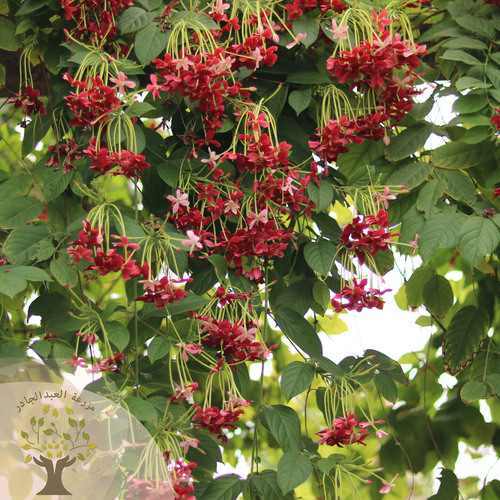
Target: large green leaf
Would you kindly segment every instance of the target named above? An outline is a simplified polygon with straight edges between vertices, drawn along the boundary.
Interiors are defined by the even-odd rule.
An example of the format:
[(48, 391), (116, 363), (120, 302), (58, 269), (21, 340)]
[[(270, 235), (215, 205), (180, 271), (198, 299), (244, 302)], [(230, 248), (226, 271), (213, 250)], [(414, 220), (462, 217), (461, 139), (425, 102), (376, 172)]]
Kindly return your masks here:
[(23, 266), (5, 265), (0, 267), (0, 293), (13, 297), (27, 287), (27, 281), (52, 281), (49, 275), (43, 270), (35, 267)]
[(444, 317), (452, 307), (454, 296), (452, 288), (449, 282), (445, 277), (438, 275), (434, 275), (431, 279), (426, 282), (423, 288), (423, 301), (428, 310), (435, 315), (440, 318)]
[[(435, 172), (440, 178), (445, 180), (447, 184), (445, 191), (448, 194), (456, 200), (463, 201), (470, 203), (475, 203), (477, 195), (477, 190), (467, 173), (463, 171), (449, 170), (439, 168), (435, 168)], [(474, 127), (473, 130), (480, 127)]]
[(447, 49), (441, 56), (442, 59), (462, 62), (466, 64), (471, 65), (481, 64), (481, 62), (475, 57), (468, 53), (463, 50), (457, 49)]
[(117, 321), (104, 322), (104, 327), (108, 336), (109, 341), (116, 346), (119, 351), (123, 351), (127, 346), (129, 342), (130, 338), (130, 334), (126, 326), (121, 323)]
[(465, 306), (458, 311), (453, 318), (445, 334), (443, 342), (443, 361), (446, 371), (452, 375), (456, 375), (472, 362), (486, 337), (489, 326), (489, 319), (488, 312), (484, 309), (473, 306)]
[(153, 18), (153, 14), (147, 12), (140, 8), (136, 7), (130, 7), (124, 12), (123, 12), (118, 21), (118, 27), (122, 34), (131, 33), (139, 30), (143, 28), (149, 24)]
[(374, 379), (375, 385), (380, 393), (380, 395), (390, 402), (395, 403), (398, 398), (398, 389), (396, 384), (390, 375), (386, 372), (380, 372), (375, 375)]
[(150, 402), (140, 398), (133, 396), (127, 396), (124, 401), (126, 409), (140, 421), (150, 422), (158, 418), (157, 412)]
[(299, 361), (293, 361), (285, 367), (281, 379), (281, 386), (283, 393), (288, 401), (299, 394), (300, 394), (309, 388), (315, 376), (315, 371), (312, 365), (310, 364)]
[(0, 204), (0, 226), (7, 228), (12, 228), (32, 221), (42, 213), (43, 208), (43, 204), (36, 199), (27, 197), (21, 197), (6, 201)]
[(407, 295), (407, 302), (409, 307), (418, 307), (422, 305), (424, 300), (423, 297), (423, 290), (426, 283), (434, 277), (435, 271), (429, 267), (423, 266), (415, 270), (405, 286), (405, 290)]
[(288, 101), (290, 105), (295, 111), (297, 115), (298, 115), (308, 107), (311, 102), (312, 94), (312, 88), (306, 88), (304, 89), (298, 89), (291, 92), (288, 97)]
[(276, 322), (286, 336), (301, 349), (312, 357), (322, 357), (322, 346), (317, 334), (311, 324), (301, 315), (290, 309), (281, 308), (273, 314)]
[(495, 30), (490, 21), (484, 18), (476, 16), (469, 15), (465, 15), (455, 19), (458, 25), (467, 30), (473, 32), (490, 40), (495, 37)]
[(465, 220), (460, 230), (458, 247), (461, 254), (466, 263), (471, 267), (475, 266), (487, 255), (493, 252), (497, 247), (500, 242), (500, 229), (491, 219), (480, 216), (473, 216)]
[(438, 491), (435, 495), (431, 496), (428, 500), (457, 500), (459, 497), (458, 480), (454, 472), (448, 469), (442, 469), (440, 478), (438, 478), (440, 482), (440, 486)]
[(432, 131), (432, 125), (428, 124), (418, 124), (414, 126), (406, 129), (397, 136), (392, 138), (390, 144), (386, 148), (386, 156), (389, 161), (396, 161), (407, 157), (422, 149)]
[(254, 474), (250, 476), (250, 485), (252, 490), (255, 489), (252, 493), (251, 500), (293, 500), (294, 496), (291, 492), (285, 495), (282, 493), (278, 483), (277, 474), (276, 470), (267, 469), (262, 471), (258, 474)]
[(469, 168), (480, 164), (490, 158), (492, 153), (492, 147), (490, 143), (469, 144), (461, 142), (450, 142), (435, 149), (433, 153), (433, 161), (436, 166), (451, 169), (458, 169)]
[(16, 51), (20, 48), (21, 44), (18, 38), (15, 36), (16, 26), (13, 22), (5, 17), (0, 17), (0, 49), (8, 51)]
[(445, 180), (441, 179), (434, 179), (426, 183), (426, 184), (420, 191), (418, 196), (416, 205), (417, 209), (425, 213), (427, 217), (431, 214), (439, 199), (445, 191), (447, 184)]
[(313, 270), (325, 276), (327, 276), (334, 262), (336, 251), (336, 246), (330, 241), (324, 239), (320, 239), (314, 242), (312, 241), (306, 244), (304, 248), (304, 256), (307, 263)]
[(32, 182), (32, 177), (28, 174), (20, 174), (11, 177), (0, 183), (0, 199), (3, 201), (18, 195), (24, 195), (28, 190)]
[(200, 498), (200, 500), (235, 500), (246, 487), (247, 485), (246, 481), (242, 480), (241, 477), (235, 474), (227, 474), (218, 477), (211, 482)]
[(49, 236), (49, 232), (46, 226), (27, 225), (17, 227), (11, 232), (4, 243), (3, 250), (10, 262), (21, 265), (26, 264), (33, 258), (36, 253), (38, 248), (38, 244)]
[(154, 338), (151, 342), (148, 347), (148, 357), (151, 363), (153, 363), (158, 360), (163, 358), (170, 352), (172, 345), (170, 341), (163, 337), (159, 336)]
[(299, 452), (301, 449), (301, 429), (299, 417), (293, 408), (283, 405), (265, 405), (263, 409), (267, 424), (272, 434), (281, 447), (284, 452)]
[(300, 44), (301, 42), (306, 48), (313, 44), (316, 40), (318, 36), (319, 30), (319, 23), (317, 19), (310, 18), (303, 16), (296, 21), (292, 24), (292, 29), (295, 35), (301, 34), (305, 34), (307, 35), (305, 39), (301, 40)]
[(416, 187), (426, 180), (432, 171), (432, 164), (421, 162), (412, 162), (401, 167), (392, 174), (387, 181), (387, 185), (398, 185), (396, 186), (404, 185), (406, 189), (410, 190)]
[(76, 272), (71, 265), (60, 259), (50, 261), (50, 270), (52, 274), (59, 283), (64, 286), (75, 287), (78, 281), (78, 277)]
[(149, 63), (163, 51), (166, 47), (170, 31), (162, 31), (161, 27), (153, 23), (151, 23), (142, 28), (137, 34), (135, 40), (135, 52), (141, 64), (145, 65)]
[(277, 468), (277, 479), (281, 490), (285, 494), (293, 490), (298, 486), (305, 482), (309, 477), (312, 471), (312, 464), (310, 459), (306, 456), (296, 452), (290, 452), (284, 454), (280, 459)]
[(425, 261), (431, 259), (439, 248), (447, 248), (457, 246), (459, 239), (459, 232), (466, 216), (460, 213), (451, 213), (447, 212), (433, 215), (426, 220), (418, 239), (419, 253)]
[(328, 182), (324, 180), (319, 182), (319, 188), (314, 182), (310, 182), (307, 187), (307, 193), (310, 198), (316, 205), (316, 212), (323, 212), (332, 203), (334, 192), (332, 185)]

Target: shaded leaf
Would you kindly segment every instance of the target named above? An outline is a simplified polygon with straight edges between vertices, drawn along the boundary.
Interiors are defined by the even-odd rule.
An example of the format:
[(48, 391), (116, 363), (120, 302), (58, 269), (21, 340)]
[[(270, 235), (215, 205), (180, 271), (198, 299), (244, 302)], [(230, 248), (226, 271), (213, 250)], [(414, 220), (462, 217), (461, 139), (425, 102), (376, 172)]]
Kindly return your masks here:
[(289, 400), (305, 391), (310, 387), (315, 375), (315, 371), (312, 365), (310, 364), (299, 361), (294, 361), (286, 366), (281, 377), (281, 388), (288, 402)]
[(309, 477), (312, 471), (312, 464), (310, 459), (306, 456), (299, 453), (285, 453), (279, 460), (277, 468), (277, 476), (278, 484), (283, 493), (285, 494), (293, 490), (298, 486), (305, 482)]

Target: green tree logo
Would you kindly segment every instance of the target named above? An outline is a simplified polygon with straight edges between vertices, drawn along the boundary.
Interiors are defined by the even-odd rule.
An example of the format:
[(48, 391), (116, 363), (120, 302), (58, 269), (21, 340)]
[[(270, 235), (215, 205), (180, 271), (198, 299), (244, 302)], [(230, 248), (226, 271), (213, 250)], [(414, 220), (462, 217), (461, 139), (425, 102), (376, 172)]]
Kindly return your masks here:
[[(33, 461), (37, 465), (47, 470), (46, 486), (36, 495), (72, 495), (62, 483), (62, 473), (65, 468), (70, 466), (78, 459), (82, 461), (86, 460), (97, 447), (95, 443), (90, 442), (90, 437), (84, 430), (86, 422), (83, 418), (79, 420), (72, 418), (73, 410), (67, 407), (65, 409), (66, 415), (54, 408), (49, 416), (50, 406), (45, 406), (42, 411), (45, 416), (37, 419), (33, 416), (30, 421), (31, 430), (27, 432), (23, 430), (20, 436), (27, 442), (21, 448), (31, 451), (25, 458), (26, 463)], [(63, 417), (67, 417), (67, 424)]]

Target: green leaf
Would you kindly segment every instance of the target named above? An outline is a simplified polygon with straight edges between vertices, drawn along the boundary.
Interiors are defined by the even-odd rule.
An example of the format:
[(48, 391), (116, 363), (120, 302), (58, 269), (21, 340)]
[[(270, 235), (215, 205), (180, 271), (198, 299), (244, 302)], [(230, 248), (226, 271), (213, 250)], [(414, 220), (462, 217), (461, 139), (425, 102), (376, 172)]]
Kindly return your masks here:
[(59, 169), (58, 171), (52, 173), (45, 182), (43, 188), (43, 193), (47, 201), (51, 201), (54, 200), (65, 191), (73, 177), (72, 173), (64, 173), (63, 169)]
[(282, 307), (291, 309), (304, 316), (309, 308), (311, 307), (314, 299), (313, 292), (313, 287), (314, 279), (302, 279), (294, 282), (283, 289), (276, 299), (273, 309), (277, 309)]
[(431, 216), (426, 220), (423, 228), (419, 236), (418, 245), (419, 253), (425, 261), (429, 260), (434, 256), (436, 251), (440, 248), (447, 248), (454, 247), (458, 244), (459, 238), (459, 233), (466, 216), (460, 213), (447, 213), (439, 213)]
[(46, 226), (27, 225), (14, 228), (5, 241), (3, 248), (3, 251), (11, 263), (21, 265), (26, 264), (33, 258), (37, 251), (38, 244), (43, 240), (49, 236), (49, 232)]
[(459, 113), (473, 113), (477, 112), (481, 110), (488, 105), (488, 101), (484, 92), (480, 94), (476, 93), (470, 93), (457, 99), (453, 104), (453, 111)]
[(9, 200), (0, 204), (0, 226), (7, 228), (12, 228), (16, 226), (19, 226), (32, 221), (42, 213), (44, 205), (36, 199), (32, 198), (22, 197)]
[(154, 338), (148, 347), (148, 357), (152, 365), (156, 361), (165, 357), (170, 351), (172, 346), (172, 342), (161, 336), (159, 336)]
[(118, 27), (123, 35), (124, 34), (135, 32), (145, 27), (151, 22), (153, 18), (153, 14), (147, 12), (140, 8), (136, 7), (131, 7), (123, 12), (118, 21)]
[(9, 178), (6, 180), (0, 183), (0, 199), (4, 201), (10, 198), (12, 198), (18, 195), (24, 195), (28, 190), (31, 184), (32, 180), (31, 176), (27, 174), (20, 174)]
[(293, 409), (284, 405), (265, 405), (263, 409), (268, 426), (272, 434), (281, 447), (284, 452), (297, 452), (301, 450), (301, 429), (299, 417)]
[(297, 116), (308, 107), (311, 101), (312, 93), (312, 88), (306, 88), (304, 89), (295, 90), (290, 93), (288, 97), (288, 101), (290, 105), (296, 112)]
[(77, 274), (71, 265), (60, 259), (56, 260), (52, 260), (50, 264), (50, 270), (55, 279), (63, 286), (67, 286), (72, 287), (76, 286), (78, 282), (78, 278)]
[(296, 72), (290, 73), (286, 80), (287, 83), (300, 84), (309, 84), (316, 85), (327, 84), (331, 83), (329, 78), (325, 75), (318, 72), (312, 71), (304, 71), (300, 72)]
[(285, 494), (293, 490), (298, 486), (304, 483), (309, 477), (312, 471), (312, 464), (310, 459), (306, 456), (299, 453), (290, 452), (284, 454), (279, 461), (277, 469), (277, 476), (278, 484), (283, 493)]
[(392, 251), (388, 249), (388, 250), (379, 251), (374, 257), (375, 266), (372, 266), (372, 262), (366, 262), (367, 267), (377, 273), (378, 275), (383, 276), (389, 272), (394, 268), (394, 256)]
[(330, 291), (328, 287), (324, 282), (320, 281), (315, 281), (313, 288), (313, 298), (323, 309), (327, 309), (330, 302)]
[(443, 47), (450, 48), (461, 49), (465, 49), (463, 48), (469, 49), (488, 50), (488, 46), (484, 43), (476, 38), (468, 37), (455, 37), (447, 40), (443, 43)]
[(322, 348), (321, 343), (314, 329), (304, 317), (291, 309), (281, 308), (275, 312), (274, 317), (276, 322), (285, 335), (301, 349), (312, 357), (322, 357)]
[(490, 40), (494, 39), (495, 35), (495, 29), (488, 20), (482, 17), (478, 17), (469, 15), (465, 15), (457, 18), (455, 20), (458, 25), (467, 30), (473, 32)]
[(491, 136), (491, 127), (487, 126), (476, 126), (468, 129), (464, 136), (462, 137), (461, 141), (470, 144), (475, 144), (479, 143), (483, 141)]
[(418, 210), (423, 212), (427, 217), (431, 214), (437, 203), (437, 202), (444, 192), (447, 186), (446, 180), (441, 179), (434, 179), (426, 183), (426, 184), (421, 190), (418, 195), (416, 206)]
[(387, 400), (393, 403), (396, 403), (398, 396), (398, 389), (396, 384), (392, 378), (388, 373), (384, 372), (380, 372), (375, 375), (374, 379), (375, 385), (382, 396)]
[(250, 485), (255, 487), (255, 488), (261, 496), (259, 497), (253, 495), (252, 500), (293, 500), (294, 495), (291, 493), (283, 495), (278, 484), (277, 473), (275, 470), (267, 469), (262, 471), (258, 474), (254, 474), (250, 476)]
[[(455, 200), (462, 201), (469, 203), (475, 203), (477, 196), (477, 191), (475, 186), (466, 172), (436, 168), (435, 173), (447, 182), (447, 186), (445, 192), (455, 199)], [(483, 127), (474, 127), (472, 130)]]
[(318, 20), (314, 18), (309, 18), (304, 16), (292, 23), (292, 30), (295, 35), (298, 35), (299, 33), (307, 35), (305, 39), (301, 40), (300, 44), (302, 44), (307, 48), (313, 44), (316, 40), (318, 36), (319, 30), (319, 24)]
[(44, 115), (34, 115), (31, 122), (27, 126), (25, 129), (22, 145), (22, 156), (25, 157), (32, 152), (35, 147), (45, 136), (48, 132), (51, 126), (51, 118), (50, 112)]
[(155, 110), (155, 109), (151, 104), (144, 102), (135, 102), (127, 107), (126, 106), (125, 114), (130, 117), (135, 117), (144, 115), (150, 111)]
[(452, 375), (456, 375), (472, 362), (486, 337), (489, 326), (489, 316), (487, 310), (473, 306), (465, 306), (458, 311), (453, 317), (444, 337), (443, 344), (443, 363), (446, 371)]
[(387, 185), (404, 185), (407, 189), (411, 190), (425, 181), (432, 171), (432, 164), (421, 162), (412, 162), (400, 168), (390, 176), (387, 181)]
[(424, 304), (430, 312), (439, 318), (443, 318), (452, 307), (454, 296), (452, 288), (449, 282), (445, 277), (439, 275), (435, 275), (425, 283), (422, 294)]
[(121, 323), (117, 321), (112, 321), (108, 322), (104, 322), (104, 327), (108, 337), (109, 341), (116, 346), (119, 351), (123, 351), (129, 343), (130, 339), (130, 334), (126, 326)]
[(8, 51), (17, 51), (22, 45), (16, 37), (16, 26), (13, 22), (8, 19), (4, 17), (0, 17), (0, 49)]
[(324, 180), (319, 182), (319, 188), (314, 182), (310, 182), (307, 187), (307, 191), (308, 195), (311, 199), (316, 205), (316, 212), (323, 212), (332, 203), (334, 192), (332, 185), (328, 182)]
[(315, 223), (318, 227), (321, 232), (322, 236), (326, 237), (335, 242), (340, 236), (342, 232), (337, 222), (334, 218), (329, 215), (325, 213), (313, 213), (312, 218)]
[(299, 361), (294, 361), (287, 365), (284, 370), (281, 379), (281, 388), (286, 398), (287, 402), (291, 400), (292, 398), (305, 391), (310, 387), (315, 375), (315, 371), (312, 365), (310, 364)]
[(228, 474), (219, 476), (211, 482), (201, 496), (199, 500), (235, 500), (246, 487), (246, 481), (243, 481), (237, 474)]
[(406, 284), (405, 289), (407, 297), (407, 302), (409, 307), (420, 307), (423, 303), (423, 290), (426, 283), (435, 276), (435, 271), (428, 267), (422, 266), (414, 271), (412, 275)]
[(460, 230), (458, 248), (465, 262), (471, 267), (476, 266), (485, 256), (494, 252), (500, 242), (500, 228), (491, 219), (480, 216), (470, 216), (463, 224)]
[(435, 149), (433, 153), (433, 161), (436, 166), (451, 169), (458, 169), (469, 168), (480, 164), (491, 158), (492, 152), (492, 147), (490, 143), (469, 144), (461, 142), (450, 142)]
[(500, 395), (500, 375), (499, 373), (496, 373), (486, 376), (485, 380), (489, 385), (492, 389), (494, 394), (498, 396)]
[(157, 410), (147, 401), (134, 396), (130, 396), (125, 398), (124, 402), (126, 406), (125, 407), (131, 413), (140, 421), (150, 422), (158, 418)]
[(161, 28), (154, 23), (150, 23), (139, 31), (138, 32), (135, 39), (135, 53), (141, 64), (145, 65), (149, 63), (161, 53), (166, 47), (170, 31), (163, 32)]
[(468, 403), (472, 402), (477, 401), (485, 397), (489, 392), (487, 384), (483, 382), (477, 381), (469, 381), (460, 389), (460, 395), (463, 402)]
[(476, 65), (483, 64), (477, 58), (462, 50), (456, 49), (447, 49), (441, 56), (442, 59), (454, 61), (462, 62), (469, 65)]
[(428, 124), (419, 124), (406, 129), (395, 137), (392, 137), (390, 143), (386, 148), (386, 156), (389, 161), (395, 161), (403, 159), (422, 149), (432, 131), (432, 125)]
[(441, 472), (441, 476), (442, 477), (438, 478), (441, 484), (437, 493), (429, 498), (428, 500), (457, 500), (459, 497), (458, 480), (454, 472), (448, 469), (443, 468)]
[(460, 77), (455, 84), (457, 90), (461, 91), (472, 88), (490, 88), (492, 84), (489, 84), (475, 78), (469, 77)]
[(330, 241), (323, 239), (307, 243), (304, 248), (304, 256), (306, 261), (310, 268), (324, 276), (327, 276), (334, 262), (336, 251), (335, 245)]

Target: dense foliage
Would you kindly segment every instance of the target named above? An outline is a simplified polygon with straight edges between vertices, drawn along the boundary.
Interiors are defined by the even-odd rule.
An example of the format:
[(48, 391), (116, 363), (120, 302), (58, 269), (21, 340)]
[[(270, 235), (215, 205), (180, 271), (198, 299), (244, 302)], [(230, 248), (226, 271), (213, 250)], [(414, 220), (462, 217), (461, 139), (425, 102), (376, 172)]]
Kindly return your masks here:
[[(400, 0), (368, 2), (349, 0), (176, 1), (165, 5), (161, 0), (2, 0), (0, 23), (3, 95), (0, 152), (0, 242), (1, 356), (61, 360), (65, 369), (84, 367), (96, 378), (87, 389), (102, 392), (108, 379), (119, 389), (113, 396), (145, 424), (164, 454), (177, 499), (220, 499), (375, 498), (387, 493), (394, 498), (425, 498), (433, 493), (428, 479), (438, 464), (443, 467), (435, 499), (500, 498), (500, 483), (484, 477), (458, 481), (454, 471), (460, 445), (500, 447), (500, 396), (499, 305), (500, 179), (498, 139), (500, 124), (500, 13), (495, 1)], [(374, 349), (335, 363), (326, 357), (318, 333), (341, 333), (343, 316), (377, 308), (380, 329), (384, 323), (384, 305), (395, 294), (399, 307), (422, 311), (416, 323), (429, 328), (429, 343), (423, 352), (406, 354), (400, 364)], [(166, 488), (153, 475), (128, 477), (118, 498), (159, 499)], [(448, 123), (437, 126), (427, 118), (435, 102), (448, 95), (456, 97)], [(395, 267), (395, 253), (405, 282), (401, 291), (386, 289), (382, 276)], [(218, 464), (246, 463), (248, 474), (215, 474)], [(427, 149), (432, 134), (446, 139), (439, 148)], [(445, 372), (457, 379), (451, 390), (441, 382)], [(422, 264), (412, 270), (411, 255), (420, 255)], [(31, 316), (41, 316), (40, 327), (28, 322)]]

